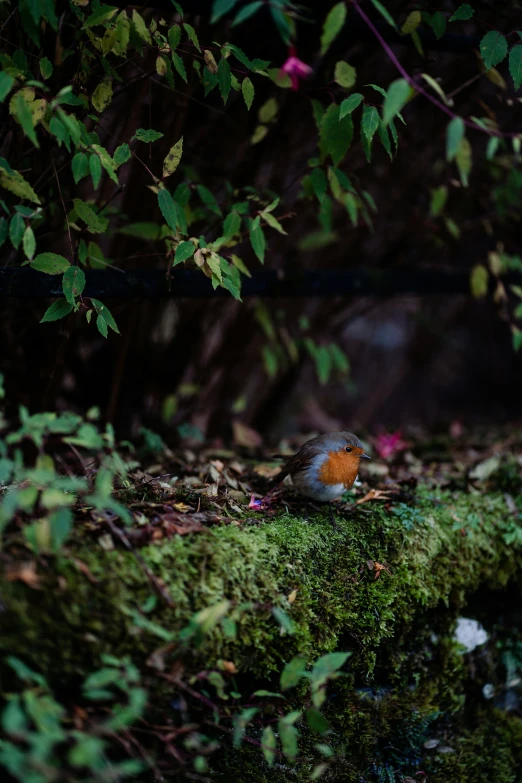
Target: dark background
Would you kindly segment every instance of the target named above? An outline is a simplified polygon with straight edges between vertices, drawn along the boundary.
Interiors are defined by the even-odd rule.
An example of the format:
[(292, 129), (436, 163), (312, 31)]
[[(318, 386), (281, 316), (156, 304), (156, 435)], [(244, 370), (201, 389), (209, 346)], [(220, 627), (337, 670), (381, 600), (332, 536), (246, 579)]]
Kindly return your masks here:
[[(1, 297), (0, 370), (5, 376), (8, 414), (24, 403), (31, 411), (58, 407), (83, 411), (96, 404), (122, 435), (136, 434), (143, 424), (176, 439), (179, 425), (195, 425), (205, 437), (230, 437), (232, 419), (240, 419), (271, 438), (302, 430), (422, 426), (446, 428), (455, 418), (465, 424), (506, 422), (520, 417), (521, 357), (512, 351), (510, 326), (491, 299), (475, 300), (469, 293), (376, 296), (269, 298), (262, 301), (275, 322), (278, 342), (312, 336), (318, 344), (335, 341), (348, 355), (352, 367), (347, 378), (334, 376), (327, 385), (319, 384), (313, 362), (304, 350), (270, 379), (264, 367), (261, 348), (269, 341), (260, 324), (259, 300), (247, 298), (241, 304), (229, 298), (176, 298), (174, 289), (171, 298), (120, 297), (106, 300), (122, 332), (105, 340), (79, 315), (51, 324), (38, 325), (49, 299)], [(408, 268), (467, 273), (501, 242), (510, 254), (520, 252), (519, 216), (522, 200), (520, 163), (504, 148), (492, 164), (485, 159), (486, 134), (470, 132), (475, 162), (468, 189), (461, 187), (455, 167), (445, 162), (446, 116), (419, 95), (405, 108), (398, 155), (391, 163), (381, 146), (375, 143), (371, 164), (366, 164), (357, 133), (341, 168), (373, 196), (378, 209), (371, 231), (361, 220), (355, 229), (342, 207), (335, 207), (331, 242), (317, 250), (303, 250), (300, 243), (317, 228), (317, 201), (302, 199), (300, 180), (317, 150), (317, 136), (309, 99), (341, 101), (346, 93), (332, 82), (335, 62), (343, 58), (357, 68), (357, 89), (369, 96), (368, 83), (386, 85), (398, 76), (378, 42), (352, 17), (323, 61), (318, 57), (320, 26), (329, 4), (303, 3), (309, 23), (298, 23), (298, 57), (314, 67), (313, 77), (296, 92), (276, 89), (270, 80), (254, 77), (257, 98), (249, 114), (239, 94), (233, 92), (225, 109), (216, 90), (206, 98), (187, 57), (188, 86), (177, 80), (175, 93), (155, 77), (139, 78), (154, 71), (154, 56), (122, 67), (118, 94), (98, 129), (110, 152), (142, 126), (161, 130), (166, 135), (146, 152), (146, 164), (157, 171), (171, 144), (184, 134), (183, 175), (206, 185), (226, 209), (225, 179), (236, 188), (252, 185), (282, 196), (279, 209), (288, 237), (270, 231), (266, 267), (294, 275), (305, 269), (378, 269), (392, 271)], [(522, 111), (504, 62), (498, 69), (507, 82), (506, 91), (481, 74), (475, 47), (489, 20), (498, 29), (510, 31), (520, 22), (517, 3), (480, 3), (476, 20), (456, 25), (454, 34), (437, 43), (429, 31), (423, 36), (424, 60), (408, 39), (395, 39), (394, 51), (412, 76), (425, 71), (439, 79), (447, 95), (455, 91), (455, 111), (465, 117), (493, 112), (501, 128), (509, 132), (520, 128)], [(250, 57), (260, 56), (279, 67), (289, 55), (266, 9), (231, 32), (227, 18), (210, 28), (208, 4), (199, 2), (194, 24), (202, 41), (235, 40)], [(148, 174), (134, 159), (121, 170), (122, 192), (107, 180), (98, 191), (98, 205), (107, 202), (135, 221), (160, 221), (156, 197), (147, 188)], [(162, 244), (127, 237), (115, 231), (97, 238), (107, 259), (122, 270), (167, 268)], [(260, 104), (273, 94), (279, 102), (279, 116), (262, 143), (249, 144)], [(430, 218), (430, 190), (444, 183), (450, 189), (445, 213), (460, 227), (460, 238), (453, 237), (440, 218)], [(55, 252), (67, 254), (68, 242), (59, 208), (37, 236)], [(93, 195), (88, 179), (75, 189), (64, 149), (57, 163), (65, 199), (76, 195), (88, 201)], [(0, 154), (23, 168), (25, 149), (17, 147), (5, 113), (0, 132)], [(0, 266), (16, 268), (20, 263), (15, 251), (3, 245)], [(236, 250), (253, 272), (259, 267), (247, 241)], [(386, 3), (398, 22), (412, 9), (407, 2)], [(48, 163), (43, 140), (39, 175), (41, 188), (46, 188)], [(164, 408), (168, 395), (176, 395), (176, 411), (167, 423)], [(172, 13), (163, 3), (142, 8), (143, 15)], [(394, 33), (379, 22), (379, 27), (392, 42)], [(442, 3), (441, 10), (453, 10), (455, 3)]]

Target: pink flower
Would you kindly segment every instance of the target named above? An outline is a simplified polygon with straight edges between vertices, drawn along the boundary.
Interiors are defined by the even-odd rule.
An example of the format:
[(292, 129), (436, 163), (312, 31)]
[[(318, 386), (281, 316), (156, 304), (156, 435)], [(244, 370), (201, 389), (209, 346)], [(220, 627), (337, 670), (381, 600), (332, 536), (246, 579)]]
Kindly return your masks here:
[(304, 79), (310, 76), (312, 72), (312, 68), (302, 61), (296, 56), (296, 51), (294, 47), (289, 47), (289, 55), (287, 59), (280, 69), (282, 73), (289, 75), (292, 83), (292, 89), (297, 90), (299, 86), (299, 79)]
[(451, 421), (450, 429), (450, 433), (451, 437), (456, 439), (460, 438), (463, 434), (464, 430), (462, 423), (458, 420)]
[(410, 444), (403, 440), (400, 430), (394, 433), (383, 433), (377, 436), (375, 440), (375, 448), (377, 452), (382, 459), (389, 459), (395, 456), (396, 454), (409, 448)]
[(263, 501), (255, 498), (252, 494), (251, 499), (248, 508), (257, 510), (262, 509), (263, 505)]

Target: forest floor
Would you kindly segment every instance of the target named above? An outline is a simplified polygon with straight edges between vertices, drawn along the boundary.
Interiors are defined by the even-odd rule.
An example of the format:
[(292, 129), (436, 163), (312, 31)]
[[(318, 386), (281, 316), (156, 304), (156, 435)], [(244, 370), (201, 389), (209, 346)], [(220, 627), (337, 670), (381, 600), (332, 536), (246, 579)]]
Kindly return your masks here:
[[(312, 509), (307, 518), (304, 501), (285, 483), (267, 508), (256, 509), (281, 465), (247, 428), (239, 429), (235, 449), (193, 444), (170, 450), (156, 434), (146, 431), (141, 445), (116, 444), (112, 430), (70, 414), (23, 414), (19, 429), (4, 423), (0, 451), (1, 594), (3, 611), (1, 682), (4, 698), (0, 762), (16, 780), (167, 780), (308, 781), (484, 781), (515, 783), (522, 760), (522, 634), (520, 611), (522, 552), (522, 434), (519, 429), (465, 432), (459, 426), (443, 436), (384, 434), (367, 440), (373, 459), (336, 508), (337, 528), (332, 527), (325, 508)], [(292, 454), (302, 441), (279, 443), (280, 452)]]

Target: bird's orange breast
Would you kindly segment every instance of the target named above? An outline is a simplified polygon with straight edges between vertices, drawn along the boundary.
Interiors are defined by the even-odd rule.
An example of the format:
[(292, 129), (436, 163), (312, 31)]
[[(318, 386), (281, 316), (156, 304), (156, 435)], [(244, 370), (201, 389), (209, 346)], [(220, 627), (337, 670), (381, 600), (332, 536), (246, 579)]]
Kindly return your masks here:
[(319, 470), (319, 478), (326, 485), (344, 484), (345, 487), (350, 488), (353, 484), (357, 476), (359, 467), (359, 460), (355, 457), (348, 455), (344, 450), (340, 452), (330, 452), (327, 458)]

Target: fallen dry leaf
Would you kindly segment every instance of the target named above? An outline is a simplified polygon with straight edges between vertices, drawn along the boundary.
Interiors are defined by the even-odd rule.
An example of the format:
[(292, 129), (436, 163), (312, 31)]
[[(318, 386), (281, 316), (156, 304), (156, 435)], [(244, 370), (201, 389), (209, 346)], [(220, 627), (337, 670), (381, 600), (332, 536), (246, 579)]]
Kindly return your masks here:
[(391, 575), (392, 574), (391, 570), (387, 566), (376, 561), (368, 560), (367, 563), (368, 568), (375, 571), (375, 579), (379, 578), (382, 571), (385, 571)]
[(233, 661), (224, 660), (220, 660), (218, 663), (220, 669), (228, 673), (233, 674), (237, 674), (237, 667)]
[[(162, 528), (168, 537), (176, 534), (183, 535), (194, 532), (198, 532), (203, 529), (203, 525), (201, 521), (196, 519), (194, 515), (170, 513), (162, 515)], [(199, 515), (203, 516), (207, 515)]]
[(36, 574), (36, 561), (28, 561), (20, 563), (7, 565), (6, 574), (7, 581), (21, 581), (33, 589), (40, 589), (40, 577)]
[(251, 448), (256, 448), (261, 446), (263, 442), (260, 434), (249, 426), (237, 420), (232, 422), (233, 437), (235, 445)]
[(217, 483), (213, 483), (206, 487), (206, 493), (208, 497), (214, 497), (218, 496), (218, 490), (219, 488)]
[(384, 490), (372, 489), (362, 498), (357, 500), (356, 503), (357, 505), (373, 500), (390, 500), (390, 490)]
[(185, 513), (190, 511), (194, 511), (194, 508), (182, 502), (172, 504), (172, 508), (181, 513)]
[(272, 478), (278, 475), (281, 469), (281, 466), (275, 466), (265, 463), (260, 463), (254, 467), (254, 472), (258, 475), (265, 478)]

